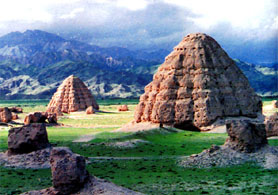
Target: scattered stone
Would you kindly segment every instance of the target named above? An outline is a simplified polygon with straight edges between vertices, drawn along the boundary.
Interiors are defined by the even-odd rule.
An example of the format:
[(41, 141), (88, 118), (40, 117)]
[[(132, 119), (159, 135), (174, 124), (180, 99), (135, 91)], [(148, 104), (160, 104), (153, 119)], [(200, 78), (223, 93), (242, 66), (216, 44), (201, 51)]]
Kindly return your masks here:
[(225, 145), (223, 146), (213, 147), (209, 149), (205, 150), (199, 154), (192, 155), (190, 156), (184, 157), (177, 163), (180, 165), (187, 168), (192, 167), (200, 168), (221, 167), (226, 167), (243, 164), (248, 162), (252, 162), (264, 168), (269, 169), (278, 169), (278, 147), (266, 145), (255, 152), (250, 153), (240, 152), (232, 149)]
[(135, 119), (136, 123), (145, 122), (159, 123), (172, 125), (177, 128), (186, 129), (198, 130), (210, 125), (220, 117), (235, 116), (257, 117), (257, 114), (262, 112), (262, 103), (261, 99), (250, 86), (248, 80), (234, 62), (213, 38), (205, 34), (199, 33), (187, 35), (174, 49), (172, 53), (166, 57), (165, 62), (159, 67), (157, 73), (153, 76), (153, 81), (145, 87), (145, 93), (140, 97), (140, 101), (135, 110)]
[(35, 113), (30, 113), (27, 115), (26, 116), (24, 120), (24, 124), (27, 125), (33, 123), (46, 123), (46, 121), (47, 119), (49, 123), (55, 123), (53, 124), (57, 123), (58, 119), (57, 120), (57, 115), (56, 113), (40, 112), (33, 112)]
[(2, 108), (0, 108), (0, 122), (7, 123), (11, 121), (12, 119), (12, 114), (10, 110), (6, 107)]
[(122, 105), (118, 106), (118, 111), (128, 111), (129, 110), (127, 105)]
[(68, 77), (67, 77), (59, 87), (56, 92), (53, 96), (47, 108), (47, 112), (54, 113), (60, 112), (67, 113), (74, 112), (80, 110), (85, 110), (85, 109), (90, 106), (94, 106), (92, 107), (98, 111), (99, 107), (93, 96), (89, 90), (86, 86), (79, 78), (72, 75)]
[(141, 194), (119, 186), (117, 186), (114, 184), (97, 178), (89, 175), (85, 168), (85, 158), (77, 154), (72, 153), (68, 148), (62, 147), (58, 148), (54, 148), (51, 153), (50, 161), (52, 174), (53, 186), (49, 188), (38, 191), (31, 191), (22, 194), (27, 195), (34, 195), (57, 194), (90, 195), (110, 194), (121, 195), (128, 195), (126, 194), (135, 195), (139, 195)]
[(52, 148), (50, 147), (43, 149), (34, 151), (29, 153), (13, 155), (8, 155), (8, 152), (2, 153), (0, 153), (0, 165), (5, 167), (23, 169), (41, 169), (50, 168), (50, 153)]
[(11, 112), (18, 113), (23, 113), (23, 109), (20, 107), (12, 107), (10, 108), (9, 108)]
[(18, 115), (13, 112), (12, 113), (12, 120), (14, 120), (18, 119)]
[(9, 130), (8, 139), (8, 155), (14, 155), (19, 154), (28, 153), (45, 148), (50, 147), (50, 143), (49, 143), (46, 129), (44, 124), (37, 123), (33, 123), (35, 124), (26, 125), (17, 128), (13, 128)]
[(278, 108), (278, 100), (274, 100), (273, 99), (272, 104), (274, 108)]
[(259, 149), (264, 146), (268, 143), (267, 140), (266, 136), (265, 125), (263, 124), (258, 124), (247, 121), (241, 120), (243, 121), (232, 121), (226, 125), (227, 131), (229, 138), (226, 140), (225, 145), (234, 150), (241, 152), (246, 152), (248, 153), (257, 151)]
[(93, 106), (89, 106), (86, 110), (86, 114), (94, 114), (95, 112)]
[(52, 175), (53, 185), (54, 188), (62, 194), (70, 194), (79, 191), (87, 181), (89, 178), (89, 174), (86, 170), (86, 163), (84, 157), (81, 156), (77, 154), (75, 154), (67, 148), (63, 147), (58, 147), (60, 148), (55, 148), (52, 150), (50, 159)]
[(278, 112), (275, 113), (269, 117), (267, 117), (265, 122), (266, 130), (267, 137), (276, 136), (278, 136)]

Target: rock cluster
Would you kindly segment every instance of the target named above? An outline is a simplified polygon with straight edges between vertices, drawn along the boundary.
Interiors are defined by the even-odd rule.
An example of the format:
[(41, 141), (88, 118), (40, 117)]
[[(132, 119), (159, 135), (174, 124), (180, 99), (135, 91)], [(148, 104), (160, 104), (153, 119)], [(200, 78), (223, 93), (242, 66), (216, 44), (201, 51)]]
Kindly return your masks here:
[(257, 117), (257, 113), (262, 113), (262, 103), (260, 98), (250, 86), (248, 80), (234, 62), (213, 38), (205, 34), (199, 33), (187, 35), (174, 49), (172, 53), (166, 57), (165, 62), (159, 67), (157, 73), (153, 76), (153, 81), (145, 87), (145, 93), (140, 97), (140, 101), (135, 111), (135, 120), (137, 123), (150, 121), (154, 123), (160, 123), (173, 125), (179, 128), (201, 128), (210, 125), (218, 118), (229, 116), (238, 116)]
[(24, 124), (27, 125), (33, 123), (46, 123), (46, 119), (47, 120), (49, 124), (50, 123), (56, 124), (58, 120), (57, 117), (56, 113), (40, 112), (33, 112), (35, 113), (30, 113), (27, 115), (26, 116), (24, 120)]
[(237, 120), (239, 121), (232, 121), (226, 125), (229, 137), (226, 141), (224, 145), (232, 149), (240, 152), (244, 152), (248, 153), (257, 151), (268, 143), (266, 135), (265, 126), (264, 124), (253, 123), (249, 121), (241, 120), (243, 121)]
[(94, 114), (95, 112), (93, 107), (91, 106), (89, 106), (86, 110), (86, 114)]
[(11, 110), (9, 111), (16, 113), (23, 113), (23, 109), (20, 107), (12, 107), (8, 109)]
[(43, 149), (50, 146), (50, 144), (48, 140), (47, 132), (44, 124), (38, 123), (33, 123), (35, 124), (26, 125), (21, 127), (15, 128), (13, 128), (9, 130), (8, 139), (8, 155), (13, 155), (27, 153), (38, 150)]
[(275, 113), (269, 117), (266, 118), (265, 127), (266, 125), (266, 131), (267, 137), (276, 136), (278, 136), (278, 112)]
[(86, 86), (79, 78), (72, 75), (71, 75), (63, 81), (63, 82), (59, 87), (56, 92), (53, 96), (47, 108), (47, 112), (56, 113), (58, 114), (60, 112), (66, 113), (73, 112), (80, 110), (85, 110), (85, 109), (90, 106), (94, 106), (92, 107), (97, 110), (100, 108), (89, 90)]
[(79, 191), (89, 179), (89, 174), (86, 170), (86, 163), (84, 157), (81, 156), (77, 154), (75, 154), (67, 148), (63, 147), (58, 147), (60, 148), (54, 148), (51, 153), (50, 160), (52, 175), (53, 185), (55, 189), (55, 190), (59, 191), (60, 194), (71, 194), (71, 193)]
[(118, 111), (128, 111), (129, 110), (127, 105), (122, 105), (118, 106)]
[(8, 123), (9, 122), (12, 120), (12, 114), (10, 110), (6, 107), (2, 108), (0, 108), (0, 122)]

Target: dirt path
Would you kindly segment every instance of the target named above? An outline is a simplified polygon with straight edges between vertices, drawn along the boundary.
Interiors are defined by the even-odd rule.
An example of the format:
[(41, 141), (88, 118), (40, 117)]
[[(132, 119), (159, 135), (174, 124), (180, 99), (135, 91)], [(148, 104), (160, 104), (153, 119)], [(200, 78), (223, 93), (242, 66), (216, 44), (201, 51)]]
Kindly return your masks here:
[(93, 134), (89, 134), (87, 135), (83, 135), (76, 139), (71, 142), (77, 143), (80, 142), (88, 142), (94, 139), (95, 139), (95, 135)]

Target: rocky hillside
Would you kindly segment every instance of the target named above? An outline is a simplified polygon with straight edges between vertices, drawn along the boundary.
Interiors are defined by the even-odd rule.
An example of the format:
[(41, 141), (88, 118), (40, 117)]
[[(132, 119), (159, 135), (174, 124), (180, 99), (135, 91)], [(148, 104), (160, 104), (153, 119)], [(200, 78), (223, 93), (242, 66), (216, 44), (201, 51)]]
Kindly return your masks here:
[[(152, 80), (152, 76), (159, 64), (163, 62), (165, 57), (169, 52), (165, 50), (158, 50), (149, 52), (139, 51), (132, 51), (125, 48), (115, 47), (107, 48), (103, 48), (72, 40), (68, 40), (56, 35), (42, 31), (37, 30), (31, 31), (29, 30), (23, 33), (17, 32), (10, 33), (0, 38), (0, 99), (50, 98), (62, 81), (67, 77), (72, 74), (76, 75), (84, 81), (95, 96), (99, 98), (104, 97), (116, 98), (137, 97), (143, 93), (144, 86)], [(238, 65), (249, 79), (252, 86), (256, 89), (257, 93), (264, 95), (278, 95), (275, 66), (261, 66), (250, 64), (236, 60)]]

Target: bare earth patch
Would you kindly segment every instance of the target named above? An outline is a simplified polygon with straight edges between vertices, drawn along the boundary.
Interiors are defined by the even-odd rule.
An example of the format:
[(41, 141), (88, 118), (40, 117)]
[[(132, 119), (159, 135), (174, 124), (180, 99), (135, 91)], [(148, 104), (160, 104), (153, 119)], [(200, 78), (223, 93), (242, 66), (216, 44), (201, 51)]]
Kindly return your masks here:
[[(141, 193), (137, 192), (135, 192), (126, 188), (119, 186), (105, 180), (100, 179), (95, 177), (91, 177), (90, 179), (79, 192), (75, 193), (72, 194), (75, 195), (122, 195), (141, 195)], [(58, 192), (52, 187), (38, 191), (32, 191), (21, 194), (23, 195), (34, 195), (53, 194), (57, 194)]]
[(20, 168), (27, 169), (27, 168), (38, 169), (50, 168), (50, 164), (49, 161), (50, 157), (50, 153), (52, 149), (51, 147), (35, 151), (30, 153), (24, 154), (12, 155), (8, 156), (7, 153), (8, 152), (2, 153), (0, 153), (0, 165), (6, 167), (16, 168)]
[(144, 140), (138, 139), (133, 139), (131, 140), (130, 140), (119, 142), (106, 143), (105, 145), (110, 147), (125, 148), (133, 148), (137, 146), (138, 144), (143, 143), (149, 143), (149, 142)]
[(83, 135), (76, 139), (71, 142), (88, 142), (94, 139), (95, 139), (95, 135), (91, 134), (87, 134), (89, 135)]
[(209, 149), (205, 150), (199, 154), (195, 154), (187, 157), (183, 157), (179, 162), (180, 166), (187, 167), (209, 168), (210, 167), (224, 167), (243, 164), (249, 162), (253, 162), (264, 168), (269, 169), (275, 168), (276, 170), (278, 167), (278, 147), (268, 145), (253, 153), (246, 153), (238, 152), (229, 148), (226, 146), (213, 146)]

